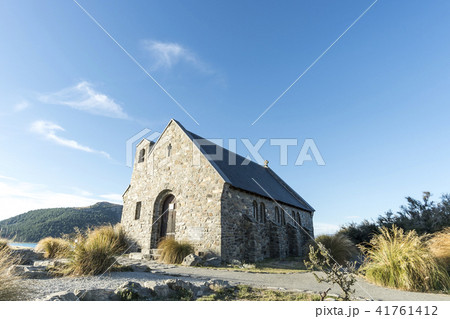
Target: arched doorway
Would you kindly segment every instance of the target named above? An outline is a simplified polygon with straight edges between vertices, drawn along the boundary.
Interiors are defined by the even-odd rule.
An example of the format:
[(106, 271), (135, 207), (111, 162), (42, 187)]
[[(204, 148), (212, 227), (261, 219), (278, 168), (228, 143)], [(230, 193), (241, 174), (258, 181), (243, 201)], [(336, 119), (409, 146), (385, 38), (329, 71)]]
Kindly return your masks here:
[(166, 238), (166, 237), (173, 238), (175, 237), (175, 229), (176, 213), (176, 209), (175, 204), (176, 206), (175, 197), (169, 194), (163, 202), (161, 209), (161, 214), (162, 214), (159, 225), (159, 239)]

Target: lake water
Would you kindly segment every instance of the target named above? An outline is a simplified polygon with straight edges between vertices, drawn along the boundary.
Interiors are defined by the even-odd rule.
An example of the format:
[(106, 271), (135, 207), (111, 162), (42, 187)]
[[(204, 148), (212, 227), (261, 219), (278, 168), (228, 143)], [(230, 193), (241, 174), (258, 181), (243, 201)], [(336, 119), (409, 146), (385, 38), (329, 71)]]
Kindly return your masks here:
[(10, 246), (17, 246), (21, 247), (34, 248), (36, 247), (37, 243), (16, 243), (12, 242), (14, 243), (9, 243)]

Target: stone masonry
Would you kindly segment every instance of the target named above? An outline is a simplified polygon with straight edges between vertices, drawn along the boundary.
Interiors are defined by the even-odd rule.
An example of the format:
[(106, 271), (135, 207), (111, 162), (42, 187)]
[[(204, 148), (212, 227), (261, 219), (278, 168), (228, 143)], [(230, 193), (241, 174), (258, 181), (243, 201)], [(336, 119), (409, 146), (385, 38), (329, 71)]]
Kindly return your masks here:
[[(176, 120), (171, 120), (156, 143), (144, 139), (136, 146), (136, 156), (130, 185), (123, 195), (124, 205), (122, 219), (122, 224), (128, 236), (136, 242), (135, 250), (147, 254), (157, 247), (159, 241), (164, 237), (173, 237), (178, 241), (191, 243), (195, 248), (197, 254), (211, 253), (229, 261), (236, 259), (248, 262), (253, 262), (268, 258), (284, 258), (288, 256), (300, 256), (309, 236), (313, 234), (313, 211), (305, 211), (297, 207), (274, 201), (269, 198), (231, 186), (216, 168), (193, 141), (188, 132)], [(255, 215), (254, 207), (256, 202), (258, 215)], [(263, 203), (263, 218), (260, 212)], [(276, 206), (280, 212), (276, 217)], [(167, 205), (168, 198), (173, 199)], [(168, 220), (166, 214), (170, 214)]]

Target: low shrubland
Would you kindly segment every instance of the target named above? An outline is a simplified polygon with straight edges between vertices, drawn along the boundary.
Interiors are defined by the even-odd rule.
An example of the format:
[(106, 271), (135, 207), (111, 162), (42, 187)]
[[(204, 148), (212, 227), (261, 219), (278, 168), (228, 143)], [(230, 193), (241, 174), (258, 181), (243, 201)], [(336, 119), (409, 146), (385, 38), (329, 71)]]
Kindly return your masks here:
[(165, 263), (170, 264), (180, 264), (186, 256), (194, 252), (194, 248), (191, 244), (184, 242), (179, 242), (171, 238), (167, 238), (159, 242), (158, 249), (161, 249), (161, 254), (159, 260)]
[(414, 291), (439, 291), (448, 292), (450, 285), (450, 281), (449, 276), (445, 269), (438, 261), (429, 248), (426, 242), (426, 236), (420, 236), (414, 231), (405, 232), (404, 230), (394, 225), (390, 228), (382, 227), (379, 230), (379, 234), (374, 236), (370, 241), (369, 245), (361, 246), (362, 251), (365, 253), (366, 259), (362, 269), (365, 273), (366, 278), (373, 283), (388, 287)]

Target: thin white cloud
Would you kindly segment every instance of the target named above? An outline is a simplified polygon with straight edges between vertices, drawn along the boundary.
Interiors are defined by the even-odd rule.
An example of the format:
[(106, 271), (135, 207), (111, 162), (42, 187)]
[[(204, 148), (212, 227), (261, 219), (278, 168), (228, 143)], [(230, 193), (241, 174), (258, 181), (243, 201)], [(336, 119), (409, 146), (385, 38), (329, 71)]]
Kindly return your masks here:
[(124, 111), (120, 105), (115, 102), (112, 98), (95, 90), (90, 82), (83, 81), (74, 86), (63, 89), (57, 92), (45, 95), (41, 95), (38, 99), (42, 102), (50, 104), (63, 105), (71, 107), (75, 109), (87, 112), (93, 114), (107, 117), (123, 119), (128, 119), (129, 117)]
[(122, 203), (123, 201), (122, 195), (120, 194), (103, 194), (105, 195), (100, 195), (99, 197), (110, 201), (116, 203)]
[(36, 121), (31, 124), (31, 131), (44, 137), (47, 139), (52, 141), (59, 145), (60, 145), (74, 149), (79, 150), (90, 153), (95, 153), (100, 154), (108, 158), (110, 158), (109, 154), (103, 151), (95, 150), (87, 146), (82, 145), (76, 141), (68, 139), (61, 137), (56, 134), (59, 131), (66, 131), (62, 127), (54, 123), (46, 121)]
[[(88, 206), (100, 201), (104, 201), (104, 199), (93, 195), (85, 196), (76, 194), (57, 192), (48, 189), (45, 185), (22, 182), (12, 178), (7, 180), (0, 180), (0, 207), (2, 208), (0, 211), (0, 220), (1, 220), (32, 210), (44, 208), (67, 207), (81, 207)], [(123, 202), (108, 200), (120, 204)]]
[(14, 105), (14, 111), (18, 112), (23, 110), (29, 107), (30, 105), (30, 103), (28, 101), (24, 100)]
[(333, 234), (337, 232), (340, 228), (338, 225), (323, 223), (314, 223), (314, 232), (315, 236), (316, 236), (324, 234)]
[(161, 68), (171, 68), (180, 62), (184, 62), (205, 73), (213, 73), (210, 67), (208, 66), (196, 56), (193, 52), (188, 49), (177, 43), (156, 41), (152, 40), (144, 40), (142, 42), (145, 49), (151, 54), (154, 61), (153, 67), (154, 69)]

